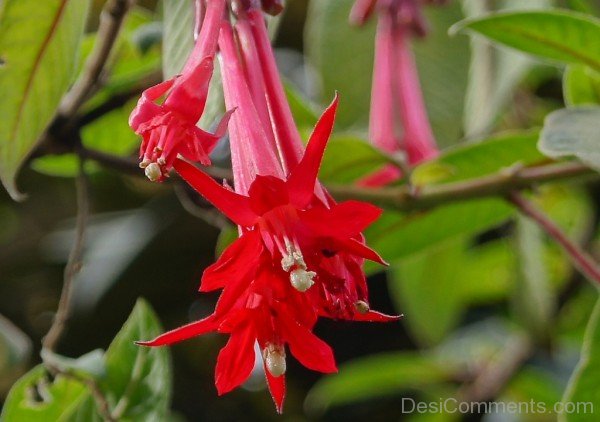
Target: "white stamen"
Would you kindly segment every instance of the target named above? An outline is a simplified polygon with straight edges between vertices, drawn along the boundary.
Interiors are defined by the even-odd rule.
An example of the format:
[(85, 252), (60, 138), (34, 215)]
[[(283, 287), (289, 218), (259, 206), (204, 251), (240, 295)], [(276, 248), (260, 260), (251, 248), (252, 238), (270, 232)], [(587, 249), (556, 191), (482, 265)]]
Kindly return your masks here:
[(150, 163), (145, 169), (145, 174), (148, 179), (152, 181), (157, 181), (162, 176), (162, 172), (160, 167), (159, 164), (155, 163)]
[(143, 169), (144, 169), (151, 163), (150, 160), (146, 159), (143, 160), (143, 161), (139, 163), (139, 167)]
[(316, 273), (312, 271), (307, 271), (302, 268), (297, 268), (290, 272), (290, 279), (292, 286), (300, 292), (304, 292), (308, 290), (314, 283), (313, 279), (316, 275)]
[(282, 345), (278, 345), (269, 343), (263, 351), (263, 357), (267, 369), (273, 377), (278, 377), (286, 373), (286, 359), (285, 350)]
[(162, 166), (164, 166), (166, 163), (166, 159), (164, 157), (160, 157), (159, 159), (158, 157), (157, 163)]

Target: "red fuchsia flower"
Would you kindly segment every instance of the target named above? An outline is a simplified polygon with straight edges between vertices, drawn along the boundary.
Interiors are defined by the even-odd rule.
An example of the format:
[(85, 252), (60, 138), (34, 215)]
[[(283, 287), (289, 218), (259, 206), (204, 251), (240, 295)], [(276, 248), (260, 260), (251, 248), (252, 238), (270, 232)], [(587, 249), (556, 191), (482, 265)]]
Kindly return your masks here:
[(399, 319), (370, 310), (368, 303), (368, 291), (362, 265), (365, 259), (384, 263), (377, 253), (365, 246), (361, 232), (380, 215), (381, 210), (369, 204), (352, 201), (336, 204), (319, 184), (317, 175), (325, 148), (333, 128), (338, 101), (337, 97), (318, 122), (304, 150), (285, 98), (263, 19), (257, 6), (236, 9), (238, 19), (234, 29), (228, 21), (223, 22), (219, 38), (221, 66), (226, 107), (234, 109), (229, 128), (235, 190), (217, 183), (201, 170), (181, 159), (174, 160), (174, 168), (191, 186), (240, 227), (240, 236), (203, 275), (200, 291), (223, 289), (214, 313), (204, 319), (166, 333), (142, 345), (155, 346), (171, 344), (212, 331), (230, 334), (230, 339), (218, 356), (215, 381), (219, 395), (228, 392), (246, 381), (254, 365), (254, 343), (261, 348), (267, 382), (277, 408), (281, 413), (285, 392), (286, 349), (307, 368), (326, 373), (337, 370), (331, 348), (311, 332), (318, 317), (381, 322)]
[[(417, 0), (357, 0), (351, 12), (351, 21), (361, 25), (377, 10), (378, 22), (375, 46), (375, 56), (371, 102), (369, 136), (372, 143), (384, 151), (393, 154), (400, 152), (405, 153), (409, 165), (414, 165), (437, 156), (438, 152), (433, 134), (428, 120), (415, 63), (410, 44), (410, 36), (424, 36), (426, 32), (426, 25)], [(393, 166), (389, 166), (363, 180), (361, 184), (369, 186), (379, 186), (395, 181), (401, 176), (400, 170)]]
[[(140, 152), (140, 167), (145, 169), (146, 176), (153, 181), (162, 181), (168, 174), (178, 155), (205, 165), (210, 165), (209, 153), (226, 131), (229, 112), (223, 117), (214, 134), (204, 131), (196, 126), (204, 110), (214, 66), (214, 62), (220, 25), (226, 6), (225, 0), (210, 0), (203, 12), (202, 0), (197, 0), (197, 24), (200, 28), (195, 46), (184, 67), (182, 74), (148, 89), (143, 93), (130, 117), (129, 124), (135, 132), (143, 137)], [(157, 100), (166, 95), (163, 103), (158, 105)]]

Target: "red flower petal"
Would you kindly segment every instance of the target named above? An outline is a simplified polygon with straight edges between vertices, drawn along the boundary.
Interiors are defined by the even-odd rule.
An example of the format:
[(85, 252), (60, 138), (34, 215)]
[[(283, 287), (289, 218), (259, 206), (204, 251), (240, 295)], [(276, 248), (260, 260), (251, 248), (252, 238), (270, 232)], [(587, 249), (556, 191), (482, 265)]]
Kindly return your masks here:
[(193, 322), (165, 333), (150, 341), (137, 341), (136, 344), (146, 346), (157, 346), (170, 345), (216, 330), (218, 326), (218, 322), (214, 315), (211, 315), (201, 320)]
[(160, 106), (159, 106), (153, 102), (166, 93), (173, 85), (176, 77), (153, 86), (145, 90), (142, 94), (135, 108), (132, 112), (129, 118), (129, 125), (137, 133), (140, 126), (150, 120), (161, 111)]
[(226, 249), (218, 260), (203, 272), (200, 290), (202, 292), (207, 292), (221, 288), (245, 278), (250, 271), (254, 271), (260, 255), (261, 245), (261, 237), (257, 230), (246, 232)]
[(255, 223), (257, 216), (250, 208), (248, 197), (240, 195), (220, 185), (209, 176), (194, 166), (178, 158), (174, 164), (174, 168), (181, 176), (185, 180), (199, 193), (235, 223), (242, 226), (251, 226)]
[(351, 10), (350, 15), (350, 22), (357, 25), (363, 25), (366, 21), (372, 14), (375, 8), (377, 0), (356, 0)]
[(308, 329), (300, 325), (290, 317), (282, 313), (280, 317), (285, 330), (285, 337), (290, 349), (292, 355), (306, 367), (313, 370), (325, 373), (337, 372), (337, 369), (333, 352), (329, 345), (315, 335)]
[(276, 207), (288, 204), (289, 202), (287, 187), (284, 181), (276, 177), (270, 176), (263, 176), (257, 175), (249, 190), (250, 205), (253, 211), (259, 215), (261, 215)]
[(292, 171), (288, 179), (288, 184), (291, 200), (297, 207), (302, 208), (308, 204), (314, 195), (315, 191), (315, 185), (325, 149), (333, 128), (335, 121), (335, 116), (339, 100), (337, 92), (331, 105), (325, 111), (317, 123), (315, 127), (308, 143), (303, 157), (296, 167)]
[(367, 246), (363, 243), (355, 239), (335, 239), (333, 243), (340, 249), (352, 255), (358, 256), (380, 264), (385, 266), (389, 265), (377, 252)]
[(285, 383), (285, 377), (284, 375), (277, 377), (272, 376), (265, 365), (264, 370), (266, 376), (268, 387), (276, 407), (278, 413), (281, 414), (283, 410), (283, 404), (285, 397), (286, 388)]
[(232, 332), (229, 340), (226, 345), (219, 353), (215, 370), (215, 383), (219, 395), (225, 394), (243, 383), (250, 375), (254, 366), (255, 356), (254, 347), (255, 339), (255, 334), (250, 325), (246, 324), (247, 325)]
[(308, 225), (311, 231), (316, 234), (329, 237), (346, 238), (359, 235), (362, 231), (376, 220), (382, 213), (381, 209), (368, 203), (356, 201), (348, 201), (335, 205), (329, 209), (322, 207), (315, 207), (303, 213), (301, 217), (304, 223)]

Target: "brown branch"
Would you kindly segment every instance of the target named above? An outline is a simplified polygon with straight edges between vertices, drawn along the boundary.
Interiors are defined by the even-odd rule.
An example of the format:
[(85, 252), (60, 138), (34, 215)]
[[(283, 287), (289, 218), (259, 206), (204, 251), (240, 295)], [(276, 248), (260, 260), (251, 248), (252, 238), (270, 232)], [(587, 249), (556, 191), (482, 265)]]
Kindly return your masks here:
[(513, 376), (531, 356), (534, 350), (533, 344), (526, 336), (516, 336), (508, 341), (505, 348), (500, 352), (498, 357), (494, 357), (489, 363), (482, 368), (473, 381), (462, 386), (457, 393), (458, 401), (470, 403), (488, 401), (493, 399), (499, 395)]
[(560, 245), (569, 257), (574, 265), (578, 269), (592, 281), (596, 283), (600, 283), (600, 268), (595, 260), (586, 252), (576, 244), (570, 240), (566, 234), (541, 210), (533, 203), (517, 192), (512, 192), (507, 195), (507, 200), (517, 207), (521, 213), (530, 218), (535, 222), (551, 237)]
[(506, 195), (511, 191), (530, 188), (540, 183), (564, 180), (582, 176), (597, 175), (593, 170), (578, 162), (573, 161), (526, 168), (514, 168), (503, 170), (497, 173), (477, 178), (456, 182), (424, 187), (416, 189), (407, 186), (382, 188), (366, 188), (351, 186), (327, 185), (328, 190), (338, 199), (360, 199), (387, 208), (403, 211), (408, 211), (429, 209), (443, 204), (472, 199)]
[(42, 343), (44, 349), (51, 351), (53, 352), (64, 331), (71, 312), (71, 303), (73, 288), (73, 284), (76, 274), (80, 271), (85, 237), (85, 231), (89, 213), (88, 184), (84, 169), (84, 160), (81, 159), (79, 165), (79, 173), (76, 180), (77, 198), (77, 211), (75, 240), (68, 259), (64, 272), (63, 286), (57, 310), (51, 326)]
[(125, 17), (128, 11), (134, 4), (135, 0), (109, 0), (104, 7), (101, 13), (99, 25), (96, 38), (96, 42), (90, 55), (85, 62), (83, 71), (72, 87), (62, 100), (58, 112), (59, 116), (68, 117), (74, 116), (81, 106), (98, 87), (100, 85), (103, 73), (108, 59), (112, 51), (123, 23)]

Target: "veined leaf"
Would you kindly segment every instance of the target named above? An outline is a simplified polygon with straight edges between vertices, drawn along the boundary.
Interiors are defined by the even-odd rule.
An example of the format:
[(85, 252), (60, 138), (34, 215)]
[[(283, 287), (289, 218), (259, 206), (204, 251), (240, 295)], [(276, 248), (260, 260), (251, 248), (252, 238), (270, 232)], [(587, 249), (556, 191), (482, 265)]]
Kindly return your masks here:
[(317, 383), (312, 389), (306, 399), (306, 405), (309, 410), (315, 413), (320, 413), (331, 407), (379, 396), (393, 394), (398, 394), (403, 391), (419, 389), (442, 383), (449, 380), (453, 374), (453, 368), (448, 365), (441, 365), (431, 357), (409, 352), (383, 354), (364, 358), (341, 365), (338, 374), (328, 376)]
[(588, 105), (600, 105), (600, 74), (587, 66), (581, 65), (570, 65), (565, 72), (563, 80), (563, 90), (565, 101), (568, 106)]
[(450, 29), (451, 34), (462, 30), (466, 30), (483, 35), (496, 42), (536, 56), (564, 63), (584, 64), (600, 71), (600, 21), (590, 16), (565, 10), (546, 11), (508, 12), (493, 13), (481, 18), (468, 19), (456, 24)]
[(0, 6), (0, 54), (3, 64), (0, 68), (0, 91), (3, 97), (0, 103), (0, 179), (13, 198), (20, 198), (15, 182), (17, 171), (54, 115), (57, 106), (73, 79), (77, 63), (77, 54), (82, 36), (90, 0), (5, 0)]

